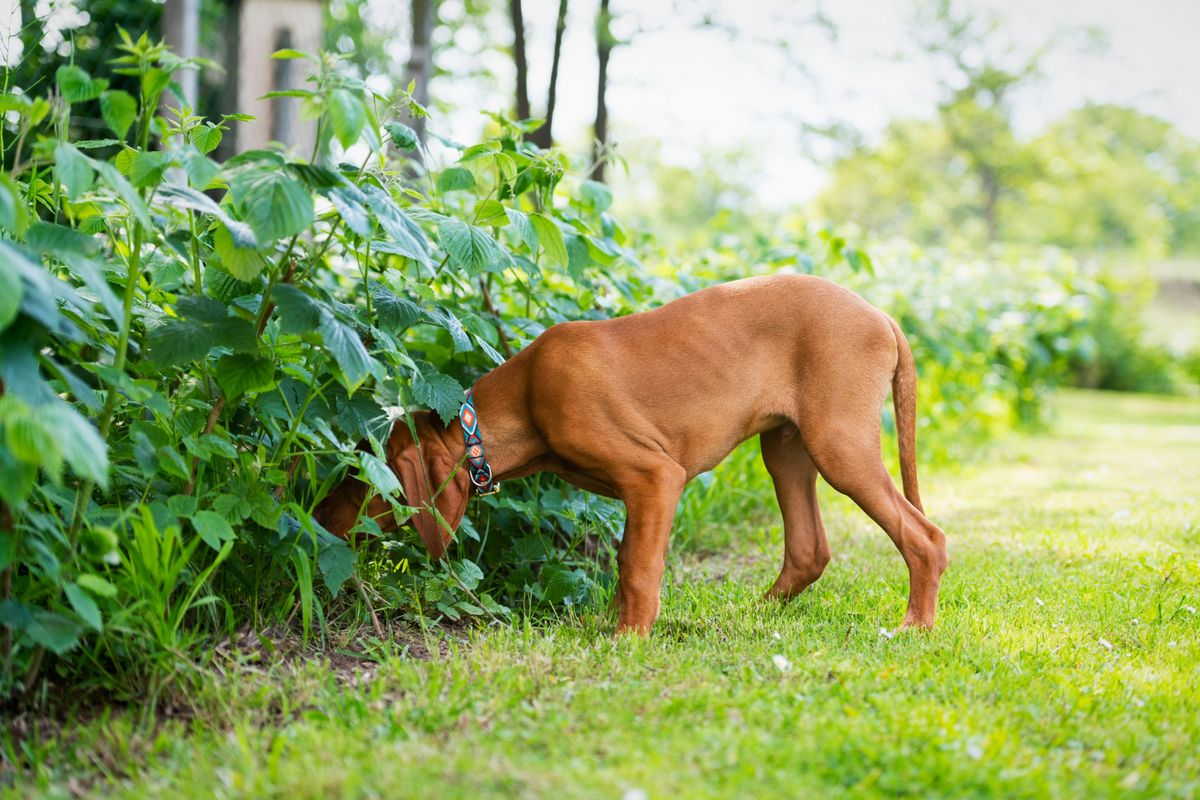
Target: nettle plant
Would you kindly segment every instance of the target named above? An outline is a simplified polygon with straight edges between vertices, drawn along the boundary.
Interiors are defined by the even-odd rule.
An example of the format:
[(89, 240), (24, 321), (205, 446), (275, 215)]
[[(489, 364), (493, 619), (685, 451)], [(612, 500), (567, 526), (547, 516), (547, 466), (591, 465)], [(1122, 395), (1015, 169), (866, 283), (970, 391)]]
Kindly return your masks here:
[[(131, 691), (196, 668), (194, 641), (210, 633), (298, 617), (306, 637), (333, 613), (359, 615), (373, 604), (422, 618), (503, 617), (510, 609), (581, 603), (599, 591), (596, 565), (623, 521), (618, 505), (574, 492), (545, 476), (516, 483), (478, 503), (448, 561), (431, 565), (407, 531), (388, 537), (367, 520), (346, 543), (312, 521), (310, 510), (348, 470), (358, 470), (407, 517), (398, 483), (383, 460), (383, 440), (409, 407), (430, 407), (449, 423), (473, 380), (557, 321), (612, 315), (642, 304), (652, 292), (631, 254), (631, 237), (607, 212), (612, 199), (606, 186), (571, 176), (566, 158), (522, 141), (533, 124), (491, 115), (492, 138), (467, 147), (442, 139), (448, 167), (432, 170), (428, 153), (396, 116), (426, 114), (406, 93), (394, 104), (347, 73), (335, 58), (282, 50), (276, 57), (306, 59), (313, 67), (312, 89), (293, 91), (317, 126), (317, 146), (307, 161), (278, 150), (251, 150), (219, 163), (212, 157), (234, 117), (206, 121), (187, 108), (160, 109), (176, 71), (195, 67), (148, 39), (125, 37), (113, 69), (138, 90), (125, 92), (72, 66), (59, 69), (56, 88), (39, 98), (13, 88), (0, 96), (0, 149), (8, 173), (0, 176), (0, 608), (3, 692), (35, 686), (50, 653), (59, 672)], [(113, 134), (108, 140), (72, 141), (72, 119), (99, 113)], [(359, 153), (351, 164), (333, 153)]]

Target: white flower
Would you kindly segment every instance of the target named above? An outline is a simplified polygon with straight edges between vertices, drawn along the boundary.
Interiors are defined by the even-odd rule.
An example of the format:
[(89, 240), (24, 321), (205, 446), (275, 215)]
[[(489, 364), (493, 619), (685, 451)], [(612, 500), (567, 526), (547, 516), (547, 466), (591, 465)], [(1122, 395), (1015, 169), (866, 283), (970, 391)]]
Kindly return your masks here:
[(891, 639), (894, 637), (894, 633), (886, 629), (881, 627), (879, 631), (879, 635), (887, 639)]
[(1039, 597), (1034, 596), (1036, 597), (1033, 598), (1035, 603), (1040, 607), (1044, 607), (1045, 606), (1045, 602)]
[(779, 671), (785, 673), (790, 671), (792, 664), (786, 657), (780, 654), (772, 655), (772, 662)]
[(1113, 650), (1113, 644), (1102, 636), (1099, 640), (1099, 644), (1103, 647), (1108, 650)]

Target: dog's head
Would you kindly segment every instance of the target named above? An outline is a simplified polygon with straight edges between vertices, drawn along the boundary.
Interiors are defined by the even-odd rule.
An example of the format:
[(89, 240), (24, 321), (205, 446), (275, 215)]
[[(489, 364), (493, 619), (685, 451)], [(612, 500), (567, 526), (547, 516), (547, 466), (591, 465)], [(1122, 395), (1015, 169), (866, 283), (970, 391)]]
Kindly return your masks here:
[[(412, 421), (417, 435), (415, 440), (407, 424), (396, 424), (386, 446), (387, 462), (402, 485), (405, 504), (419, 509), (412, 521), (431, 556), (436, 559), (443, 556), (464, 514), (471, 490), (468, 472), (461, 464), (461, 455), (456, 456), (445, 443), (447, 430), (432, 412), (421, 411), (412, 413)], [(325, 497), (313, 512), (314, 518), (330, 532), (344, 539), (354, 526), (370, 489), (358, 476), (348, 476)], [(384, 532), (395, 530), (400, 524), (387, 501), (373, 491), (364, 513), (377, 520)], [(438, 520), (431, 509), (436, 509), (443, 521)]]

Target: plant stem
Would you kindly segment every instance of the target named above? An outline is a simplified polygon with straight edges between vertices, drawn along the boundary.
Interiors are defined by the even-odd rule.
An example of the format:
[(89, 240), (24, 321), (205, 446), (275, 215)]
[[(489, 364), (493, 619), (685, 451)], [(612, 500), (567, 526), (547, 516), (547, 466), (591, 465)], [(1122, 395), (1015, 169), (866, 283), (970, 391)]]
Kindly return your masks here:
[[(123, 301), (123, 318), (113, 365), (115, 373), (119, 374), (123, 372), (126, 360), (132, 325), (133, 309), (141, 268), (141, 253), (144, 233), (140, 223), (135, 223), (132, 249), (128, 266), (128, 272)], [(76, 496), (69, 533), (69, 540), (73, 546), (82, 522), (83, 514), (94, 487), (93, 480), (85, 480)], [(110, 386), (98, 425), (98, 431), (101, 439), (107, 440), (119, 392), (117, 386)]]
[[(209, 413), (203, 433), (203, 435), (211, 434), (214, 429), (220, 413), (226, 403), (226, 398), (223, 392), (220, 392)], [(189, 496), (193, 493), (196, 483), (195, 475), (198, 468), (199, 460), (199, 456), (194, 456), (192, 462), (189, 474), (189, 479), (183, 490), (184, 496)]]
[(493, 322), (498, 334), (501, 346), (506, 358), (511, 359), (514, 353), (502, 325), (502, 318), (491, 297), (487, 277), (481, 276), (479, 280), (479, 284), (486, 309), (493, 318)]
[(34, 651), (29, 664), (28, 670), (23, 682), (23, 690), (26, 695), (32, 692), (37, 680), (44, 655), (44, 646), (38, 645)]
[(378, 617), (365, 587), (357, 575), (351, 574), (350, 579), (354, 585), (368, 610), (377, 636), (382, 640), (386, 640), (386, 633)]
[[(9, 675), (11, 668), (12, 628), (5, 624), (2, 638), (0, 642), (0, 661), (3, 665), (3, 671)], [(6, 601), (11, 598), (12, 584), (12, 565), (5, 567), (0, 574), (0, 602)], [(8, 506), (0, 500), (0, 531), (16, 538), (12, 515)], [(2, 387), (0, 387), (0, 394), (4, 393)], [(14, 551), (19, 550), (15, 546)]]
[(191, 256), (194, 286), (194, 290), (197, 296), (203, 294), (201, 264), (199, 254), (199, 241), (197, 233), (195, 212), (188, 210), (189, 225), (191, 241)]

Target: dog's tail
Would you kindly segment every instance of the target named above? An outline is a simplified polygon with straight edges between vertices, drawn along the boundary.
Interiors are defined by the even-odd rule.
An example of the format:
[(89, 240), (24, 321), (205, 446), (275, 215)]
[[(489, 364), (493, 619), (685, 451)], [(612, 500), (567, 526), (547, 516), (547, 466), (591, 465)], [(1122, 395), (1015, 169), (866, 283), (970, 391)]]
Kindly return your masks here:
[(911, 504), (924, 513), (919, 493), (916, 460), (916, 372), (914, 359), (906, 337), (897, 323), (888, 317), (897, 341), (898, 359), (892, 382), (893, 407), (898, 441), (900, 469), (904, 494)]

